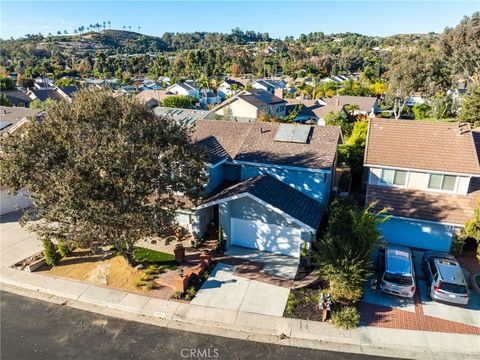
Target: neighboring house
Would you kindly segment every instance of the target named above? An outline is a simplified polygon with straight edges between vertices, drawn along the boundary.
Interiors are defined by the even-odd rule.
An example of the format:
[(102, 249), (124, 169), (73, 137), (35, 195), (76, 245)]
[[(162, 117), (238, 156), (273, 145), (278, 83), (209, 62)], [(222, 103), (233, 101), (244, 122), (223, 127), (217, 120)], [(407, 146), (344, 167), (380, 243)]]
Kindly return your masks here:
[(190, 96), (199, 99), (200, 97), (200, 89), (191, 81), (187, 81), (180, 83), (176, 83), (170, 86), (166, 89), (167, 93), (175, 95), (179, 95)]
[(167, 94), (166, 90), (144, 90), (142, 91), (136, 95), (136, 98), (148, 105), (150, 108), (154, 108), (160, 105), (163, 100), (167, 97), (172, 95)]
[[(10, 133), (12, 133), (18, 129), (31, 117), (37, 117), (40, 121), (42, 112), (39, 110), (20, 107), (10, 107), (0, 106), (0, 136), (5, 136)], [(21, 191), (14, 195), (9, 194), (9, 188), (1, 184), (0, 185), (0, 215), (15, 211), (20, 208), (24, 208), (31, 205), (31, 200), (27, 193), (23, 191)]]
[(411, 106), (424, 104), (426, 101), (426, 100), (421, 93), (416, 93), (409, 98), (406, 103), (407, 106)]
[(266, 114), (270, 116), (275, 116), (281, 118), (286, 116), (286, 101), (264, 90), (258, 89), (253, 90), (245, 90), (227, 100), (219, 106), (211, 111), (213, 115), (223, 118), (245, 122), (255, 121), (261, 114)]
[(188, 124), (188, 125), (192, 125), (198, 120), (203, 120), (208, 116), (210, 112), (205, 110), (191, 109), (183, 109), (177, 108), (161, 107), (159, 106), (154, 108), (154, 113), (158, 116), (166, 116), (170, 117), (176, 121)]
[(45, 89), (32, 89), (28, 90), (26, 94), (31, 100), (31, 101), (38, 100), (43, 102), (49, 99), (57, 101), (71, 101), (73, 96), (74, 92), (79, 89), (75, 86), (66, 86), (61, 88), (57, 87)]
[(365, 169), (368, 176), (366, 203), (378, 201), (375, 209), (390, 208), (389, 212), (393, 217), (379, 227), (386, 241), (417, 248), (449, 251), (452, 241), (457, 231), (463, 227), (465, 222), (473, 216), (480, 192), (480, 171), (479, 160), (473, 133), (468, 124), (450, 123), (438, 123), (383, 119), (370, 119), (365, 156)]
[(335, 96), (331, 97), (324, 97), (318, 100), (319, 104), (326, 106), (330, 106), (343, 107), (349, 105), (357, 105), (359, 109), (354, 111), (354, 115), (369, 115), (374, 114), (379, 112), (378, 98), (374, 97), (354, 96)]
[(271, 93), (271, 94), (275, 94), (277, 90), (284, 90), (287, 88), (286, 83), (282, 80), (264, 79), (263, 79), (255, 81), (251, 86), (255, 89), (259, 89), (267, 91)]
[(225, 79), (220, 85), (217, 89), (218, 95), (223, 99), (230, 97), (237, 94), (238, 93), (243, 90), (244, 86), (244, 84), (236, 80), (232, 79)]
[(329, 202), (336, 164), (337, 146), (341, 138), (340, 129), (334, 126), (320, 127), (302, 125), (271, 123), (247, 123), (227, 121), (211, 121), (197, 120), (191, 138), (208, 153), (209, 179), (205, 189), (205, 195), (199, 204), (178, 212), (177, 221), (195, 236), (202, 238), (211, 222), (223, 230), (228, 247), (234, 245), (258, 249), (298, 257), (305, 245), (308, 249), (312, 241), (316, 238), (322, 217)]
[(1, 94), (5, 96), (8, 101), (13, 105), (11, 106), (20, 107), (29, 107), (29, 105), (32, 100), (23, 92), (19, 90), (8, 90), (6, 91), (2, 91)]

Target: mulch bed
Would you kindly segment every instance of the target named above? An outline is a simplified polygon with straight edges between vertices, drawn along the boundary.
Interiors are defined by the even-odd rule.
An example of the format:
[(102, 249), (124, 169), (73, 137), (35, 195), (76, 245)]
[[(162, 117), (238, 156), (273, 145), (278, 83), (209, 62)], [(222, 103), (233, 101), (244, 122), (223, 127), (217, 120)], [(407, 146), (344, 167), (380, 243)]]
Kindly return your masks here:
[[(307, 287), (299, 289), (294, 289), (290, 291), (289, 300), (283, 316), (285, 317), (308, 320), (321, 321), (322, 313), (319, 309), (318, 306), (321, 290), (327, 288), (327, 284), (321, 281), (319, 281)], [(287, 310), (289, 303), (292, 303), (291, 298), (293, 294), (295, 304), (293, 307), (293, 311), (289, 312)]]

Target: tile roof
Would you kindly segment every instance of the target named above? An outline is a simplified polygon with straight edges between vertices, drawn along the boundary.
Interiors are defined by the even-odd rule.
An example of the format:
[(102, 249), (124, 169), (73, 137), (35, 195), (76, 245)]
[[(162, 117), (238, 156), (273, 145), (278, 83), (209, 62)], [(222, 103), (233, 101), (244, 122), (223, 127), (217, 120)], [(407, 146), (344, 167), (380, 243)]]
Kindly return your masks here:
[(365, 155), (365, 164), (403, 168), (479, 175), (480, 171), (479, 161), (472, 132), (468, 124), (448, 123), (438, 123), (408, 120), (370, 119)]
[(317, 229), (320, 224), (325, 208), (321, 203), (306, 195), (281, 181), (276, 179), (269, 175), (264, 174), (238, 183), (219, 191), (203, 201), (204, 204), (210, 203), (237, 195), (247, 193), (269, 204), (314, 229)]
[(374, 106), (377, 99), (376, 97), (351, 96), (350, 96), (334, 96), (330, 98), (326, 97), (320, 99), (328, 105), (335, 106), (358, 105), (361, 111), (370, 112)]
[(8, 99), (14, 102), (24, 102), (28, 103), (32, 101), (24, 92), (17, 90), (9, 90), (5, 91), (2, 91), (1, 94), (6, 96), (7, 98)]
[(34, 94), (36, 98), (43, 102), (47, 100), (47, 99), (51, 99), (57, 101), (61, 101), (66, 99), (55, 89), (32, 89), (29, 91)]
[[(308, 143), (275, 142), (274, 138), (281, 123), (260, 123), (256, 122), (250, 123), (228, 121), (204, 120), (197, 120), (193, 130), (192, 139), (196, 142), (205, 145), (209, 154), (220, 154), (218, 146), (222, 147), (225, 152), (221, 154), (228, 159), (249, 162), (300, 167), (315, 169), (327, 169), (331, 168), (336, 156), (338, 143), (340, 139), (340, 128), (336, 126), (316, 126), (312, 128), (311, 134)], [(295, 125), (299, 126), (309, 126), (307, 125)]]
[(471, 187), (476, 187), (467, 195), (450, 194), (439, 192), (429, 192), (418, 190), (368, 185), (366, 200), (367, 205), (373, 201), (379, 201), (374, 210), (379, 210), (385, 207), (390, 208), (389, 214), (396, 216), (455, 224), (462, 224), (473, 216), (477, 202), (476, 200), (480, 194), (478, 181), (473, 178)]
[(0, 129), (0, 134), (6, 133), (17, 126), (23, 119), (37, 115), (42, 111), (37, 109), (32, 109), (21, 107), (12, 107), (0, 106), (0, 121), (2, 124), (2, 129)]

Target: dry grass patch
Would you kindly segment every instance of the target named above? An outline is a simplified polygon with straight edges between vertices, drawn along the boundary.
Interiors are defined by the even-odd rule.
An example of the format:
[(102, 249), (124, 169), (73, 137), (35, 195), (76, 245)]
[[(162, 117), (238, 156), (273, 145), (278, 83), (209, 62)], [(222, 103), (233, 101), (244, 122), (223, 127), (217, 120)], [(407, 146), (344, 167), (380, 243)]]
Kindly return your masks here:
[(136, 286), (138, 279), (143, 275), (143, 271), (130, 267), (122, 256), (116, 255), (92, 255), (87, 251), (78, 249), (69, 257), (63, 258), (57, 265), (51, 268), (45, 267), (41, 271), (47, 271), (49, 275), (64, 277), (87, 282), (97, 285), (101, 285), (115, 288), (146, 293), (148, 290)]

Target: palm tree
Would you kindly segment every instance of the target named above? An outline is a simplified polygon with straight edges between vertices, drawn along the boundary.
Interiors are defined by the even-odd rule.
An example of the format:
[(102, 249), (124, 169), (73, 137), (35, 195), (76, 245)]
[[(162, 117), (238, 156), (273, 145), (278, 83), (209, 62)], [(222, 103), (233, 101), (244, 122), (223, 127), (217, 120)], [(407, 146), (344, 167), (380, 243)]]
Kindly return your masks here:
[(48, 36), (52, 36), (52, 33), (50, 32), (49, 31)]
[(107, 23), (110, 30), (111, 24), (111, 22), (109, 21)]
[(124, 24), (123, 26), (123, 30), (126, 30), (126, 26)]
[(200, 89), (205, 100), (205, 105), (207, 105), (208, 101), (208, 92), (210, 88), (210, 82), (208, 78), (205, 74), (201, 74), (200, 78), (198, 80), (198, 85)]
[(68, 34), (68, 31), (66, 30), (65, 29), (63, 33), (66, 35)]
[(139, 25), (138, 28), (138, 32), (140, 32), (141, 27)]
[(106, 23), (104, 20), (102, 24), (103, 25), (103, 29), (107, 28), (106, 27)]
[(131, 26), (128, 26), (129, 30), (130, 32), (131, 30)]

